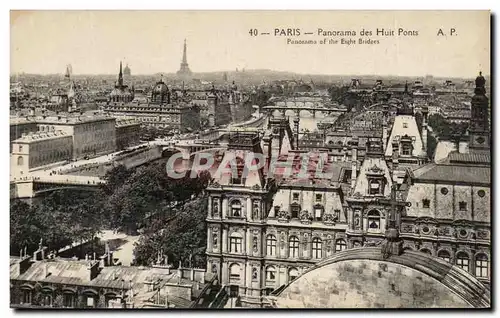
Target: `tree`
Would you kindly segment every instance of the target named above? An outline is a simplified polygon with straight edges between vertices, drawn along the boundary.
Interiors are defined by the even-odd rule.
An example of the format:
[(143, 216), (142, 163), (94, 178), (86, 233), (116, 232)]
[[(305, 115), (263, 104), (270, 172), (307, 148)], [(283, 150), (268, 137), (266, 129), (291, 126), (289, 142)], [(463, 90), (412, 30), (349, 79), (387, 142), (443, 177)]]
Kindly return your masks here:
[(207, 196), (201, 196), (174, 211), (174, 216), (163, 225), (155, 223), (151, 226), (153, 230), (142, 236), (135, 248), (134, 253), (137, 265), (150, 265), (156, 261), (158, 252), (162, 250), (164, 254), (168, 255), (169, 262), (177, 265), (179, 261), (192, 267), (204, 267), (206, 264), (205, 256), (206, 238), (206, 224), (205, 224), (207, 200)]

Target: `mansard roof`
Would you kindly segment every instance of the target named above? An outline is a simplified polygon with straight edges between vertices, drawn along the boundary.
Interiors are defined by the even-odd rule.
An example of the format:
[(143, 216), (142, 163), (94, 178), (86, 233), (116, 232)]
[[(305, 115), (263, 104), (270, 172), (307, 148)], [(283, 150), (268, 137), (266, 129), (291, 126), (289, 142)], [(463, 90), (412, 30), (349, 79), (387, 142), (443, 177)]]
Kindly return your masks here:
[(490, 185), (491, 183), (491, 174), (489, 166), (466, 165), (452, 164), (430, 164), (414, 170), (414, 176), (416, 181), (429, 181), (447, 183), (475, 184)]

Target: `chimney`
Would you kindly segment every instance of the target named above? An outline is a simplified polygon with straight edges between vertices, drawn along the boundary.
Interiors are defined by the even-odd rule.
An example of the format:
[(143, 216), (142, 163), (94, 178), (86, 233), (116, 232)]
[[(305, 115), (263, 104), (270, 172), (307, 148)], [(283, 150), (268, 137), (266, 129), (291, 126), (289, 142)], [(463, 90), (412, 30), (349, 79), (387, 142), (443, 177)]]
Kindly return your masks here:
[(17, 274), (20, 275), (24, 274), (30, 267), (32, 262), (30, 256), (24, 255), (20, 260), (18, 264), (18, 270)]
[(181, 261), (179, 261), (179, 265), (177, 273), (178, 277), (178, 284), (182, 283), (181, 282), (182, 276)]
[(388, 137), (388, 133), (387, 120), (385, 116), (384, 115), (382, 127), (382, 131), (383, 135), (382, 136), (382, 140), (383, 152), (385, 153), (387, 147)]
[(99, 262), (94, 260), (92, 260), (88, 262), (87, 266), (87, 270), (89, 281), (90, 281), (96, 278), (99, 272)]
[(354, 189), (357, 177), (357, 164), (358, 146), (359, 142), (357, 136), (354, 136), (351, 142), (352, 150), (351, 148), (352, 153), (351, 164), (352, 162), (351, 182), (351, 188)]
[(428, 136), (427, 122), (428, 110), (427, 106), (423, 106), (425, 107), (422, 107), (422, 118), (423, 116), (422, 125), (422, 133), (423, 149), (426, 154), (427, 152), (427, 142)]
[(393, 149), (392, 150), (392, 169), (394, 170), (398, 167), (399, 159), (399, 144), (397, 140), (393, 140), (392, 145)]

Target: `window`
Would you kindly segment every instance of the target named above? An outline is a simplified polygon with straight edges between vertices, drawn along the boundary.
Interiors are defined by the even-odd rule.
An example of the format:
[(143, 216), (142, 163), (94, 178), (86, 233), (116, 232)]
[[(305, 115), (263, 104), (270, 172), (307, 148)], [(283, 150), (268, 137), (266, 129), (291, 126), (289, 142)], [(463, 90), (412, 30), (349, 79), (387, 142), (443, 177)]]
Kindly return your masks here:
[(334, 218), (335, 220), (339, 220), (340, 218), (340, 209), (335, 209), (334, 212)]
[(409, 143), (402, 143), (402, 155), (406, 155), (408, 156), (412, 154), (412, 145)]
[(275, 256), (276, 254), (276, 245), (277, 239), (276, 241), (276, 236), (271, 234), (266, 237), (266, 255), (271, 256)]
[(292, 194), (293, 197), (293, 201), (299, 201), (300, 195), (298, 192), (296, 192)]
[(298, 257), (299, 243), (299, 239), (295, 236), (291, 236), (289, 239), (289, 257), (296, 258)]
[(240, 234), (236, 234), (236, 233), (230, 236), (230, 252), (233, 253), (238, 253), (242, 252), (242, 238), (238, 236)]
[(21, 303), (24, 304), (31, 304), (31, 294), (32, 296), (31, 290), (27, 289), (23, 289), (22, 292), (22, 296)]
[(236, 217), (241, 217), (241, 202), (238, 200), (236, 200), (231, 203), (231, 216)]
[(335, 251), (338, 252), (345, 250), (347, 247), (346, 241), (343, 239), (338, 239), (335, 244)]
[(67, 308), (71, 308), (74, 307), (74, 295), (71, 293), (64, 293), (63, 298), (63, 306)]
[(266, 280), (269, 281), (275, 281), (276, 275), (276, 270), (274, 266), (268, 266), (266, 270)]
[(481, 198), (485, 196), (485, 191), (483, 190), (478, 190), (478, 192), (477, 192), (479, 197), (481, 197)]
[(458, 252), (456, 258), (456, 265), (466, 271), (469, 271), (469, 256), (464, 252)]
[(408, 123), (404, 122), (403, 124), (403, 128), (408, 128)]
[(462, 211), (466, 211), (467, 209), (467, 203), (463, 201), (459, 202), (459, 210)]
[(446, 195), (448, 193), (448, 189), (446, 187), (442, 187), (441, 189), (441, 193), (444, 195)]
[(313, 258), (320, 259), (322, 258), (322, 240), (319, 238), (314, 238), (312, 241), (312, 252)]
[(241, 279), (240, 278), (240, 266), (237, 264), (235, 263), (230, 266), (230, 279), (237, 280)]
[(481, 253), (481, 254), (476, 255), (475, 266), (476, 264), (476, 276), (479, 277), (484, 278), (488, 278), (489, 276), (489, 263), (488, 258), (486, 255)]
[(51, 307), (52, 305), (52, 296), (50, 294), (44, 293), (42, 297), (43, 297), (42, 300), (42, 306)]
[(291, 207), (291, 218), (297, 218), (299, 217), (300, 209), (300, 205), (296, 204), (292, 204)]
[(322, 194), (316, 194), (316, 201), (317, 203), (321, 203), (322, 201)]
[(295, 268), (290, 268), (289, 271), (289, 276), (288, 274), (289, 280), (289, 282), (291, 282), (296, 279), (299, 275), (298, 270)]
[(444, 250), (440, 251), (439, 250), (438, 257), (440, 258), (446, 261), (446, 262), (450, 262), (450, 255), (448, 251)]
[(93, 296), (87, 296), (87, 307), (91, 307), (91, 308), (95, 307), (95, 300)]
[(22, 152), (23, 151), (23, 147), (24, 146), (20, 145), (17, 147), (19, 148), (19, 152)]
[(321, 221), (322, 217), (324, 211), (324, 207), (321, 205), (316, 205), (314, 208), (314, 218), (319, 221), (320, 219)]
[(370, 180), (369, 183), (370, 187), (369, 188), (369, 194), (371, 195), (375, 195), (380, 194), (381, 188), (381, 182), (378, 180)]
[(428, 199), (424, 199), (423, 198), (422, 203), (423, 208), (430, 208), (430, 200)]
[(380, 212), (376, 211), (377, 210), (373, 210), (368, 213), (368, 230), (380, 230)]
[(17, 160), (17, 164), (18, 166), (22, 166), (24, 162), (23, 157), (21, 156), (19, 156)]

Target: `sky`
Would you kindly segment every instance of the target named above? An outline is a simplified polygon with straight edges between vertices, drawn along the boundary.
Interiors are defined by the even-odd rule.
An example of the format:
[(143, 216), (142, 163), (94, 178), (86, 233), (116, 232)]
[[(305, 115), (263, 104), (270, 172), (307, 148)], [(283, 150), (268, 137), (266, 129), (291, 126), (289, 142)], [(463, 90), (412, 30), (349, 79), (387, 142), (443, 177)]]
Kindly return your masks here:
[[(181, 62), (183, 42), (187, 40), (187, 55), (189, 66), (193, 72), (225, 71), (239, 69), (268, 69), (306, 74), (342, 75), (388, 75), (415, 76), (474, 77), (481, 69), (486, 76), (490, 68), (490, 13), (486, 11), (229, 11), (11, 11), (11, 73), (20, 72), (42, 74), (64, 73), (67, 64), (72, 64), (73, 74), (117, 74), (120, 60), (129, 65), (133, 74), (173, 73), (178, 70)], [(362, 28), (375, 33), (376, 29), (395, 30), (399, 28), (418, 32), (418, 36), (364, 36), (380, 43), (369, 45), (318, 44), (325, 37), (317, 34), (318, 27), (325, 30), (353, 30), (358, 34), (352, 38), (357, 42)], [(274, 36), (274, 29), (301, 29), (301, 36)], [(317, 40), (317, 45), (287, 44), (288, 38), (295, 40)], [(253, 36), (248, 33), (252, 29), (270, 34)], [(454, 36), (449, 35), (451, 27), (456, 30)], [(443, 29), (444, 36), (438, 36), (438, 29)], [(314, 35), (303, 35), (312, 31)]]

